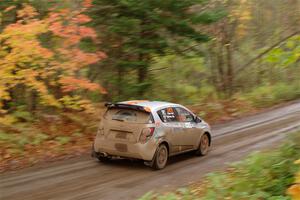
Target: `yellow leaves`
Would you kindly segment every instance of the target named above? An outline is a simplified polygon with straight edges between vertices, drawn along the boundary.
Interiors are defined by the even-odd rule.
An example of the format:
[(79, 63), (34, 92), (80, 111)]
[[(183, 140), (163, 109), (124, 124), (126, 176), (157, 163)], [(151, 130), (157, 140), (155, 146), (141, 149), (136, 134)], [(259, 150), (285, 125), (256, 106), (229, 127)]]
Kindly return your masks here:
[(4, 42), (9, 45), (16, 45), (16, 46), (22, 42), (37, 39), (37, 35), (38, 36), (43, 33), (47, 32), (47, 24), (46, 24), (42, 21), (36, 21), (26, 24), (20, 24), (18, 23), (7, 26), (1, 35), (0, 39), (3, 40), (9, 40)]
[[(96, 32), (92, 29), (83, 25), (91, 20), (88, 16), (84, 14), (82, 9), (75, 11), (69, 9), (57, 10), (52, 10), (49, 15), (41, 19), (37, 17), (39, 13), (31, 6), (27, 4), (23, 4), (23, 8), (17, 11), (18, 21), (5, 27), (0, 34), (0, 98), (10, 100), (10, 95), (8, 91), (18, 85), (25, 86), (27, 91), (35, 91), (38, 96), (38, 100), (42, 105), (60, 107), (64, 104), (75, 109), (86, 110), (90, 109), (91, 103), (81, 99), (77, 99), (73, 97), (67, 97), (59, 100), (51, 93), (55, 90), (50, 90), (51, 87), (60, 92), (64, 95), (68, 94), (74, 90), (85, 89), (102, 93), (106, 93), (105, 89), (99, 85), (86, 79), (80, 78), (80, 70), (89, 65), (95, 63), (107, 56), (103, 52), (87, 53), (80, 50), (77, 44), (81, 41), (82, 38), (89, 37), (96, 40)], [(53, 41), (58, 45), (52, 45), (52, 50), (41, 46), (40, 35), (51, 32), (56, 41)], [(91, 1), (85, 1), (87, 7)], [(7, 10), (14, 9), (9, 7)], [(4, 105), (0, 105), (0, 110), (3, 106)]]
[(296, 184), (295, 184), (291, 186), (288, 190), (288, 194), (291, 195), (293, 200), (300, 200), (300, 183)]
[[(17, 121), (17, 119), (12, 116), (8, 115), (4, 115), (2, 118), (0, 115), (0, 124), (7, 125), (7, 126), (11, 125)], [(1, 110), (0, 108), (0, 112), (1, 114)]]
[[(0, 99), (5, 100), (10, 100), (11, 98), (9, 94), (6, 89), (8, 89), (4, 86), (6, 85), (1, 84), (1, 81), (0, 83)], [(1, 101), (0, 103), (0, 109), (1, 107)]]
[(47, 87), (43, 81), (37, 79), (40, 77), (38, 72), (31, 69), (24, 69), (26, 70), (21, 70), (18, 75), (21, 77), (22, 77), (23, 83), (27, 85), (28, 87), (33, 89), (38, 92), (39, 95), (41, 99), (41, 103), (45, 105), (55, 106), (56, 107), (60, 107), (60, 103), (56, 100), (54, 96), (50, 94)]
[(300, 170), (296, 175), (296, 184), (297, 182), (299, 186), (300, 182)]
[(38, 14), (38, 13), (35, 8), (27, 4), (23, 4), (23, 9), (19, 10), (17, 13), (17, 17), (25, 20), (28, 19), (36, 17)]
[[(300, 169), (299, 171), (296, 175), (295, 180), (296, 178), (295, 183), (295, 184), (290, 187), (287, 192), (290, 196), (291, 194), (292, 199), (295, 200), (300, 200)], [(296, 160), (295, 163), (296, 164), (300, 165), (300, 159), (298, 160)]]
[(247, 23), (251, 20), (252, 16), (251, 9), (251, 2), (247, 0), (242, 0), (235, 6), (230, 10), (230, 15), (232, 19), (233, 20), (238, 22), (237, 28), (236, 30), (237, 34), (239, 37), (243, 37), (246, 34), (247, 30)]
[(24, 8), (18, 11), (18, 17), (22, 19), (14, 24), (7, 26), (0, 35), (0, 41), (3, 45), (0, 48), (0, 76), (2, 77), (0, 81), (0, 98), (9, 100), (10, 97), (7, 91), (18, 84), (22, 84), (33, 90), (37, 91), (43, 104), (54, 106), (58, 106), (60, 105), (53, 95), (50, 94), (47, 87), (41, 78), (46, 70), (49, 63), (53, 57), (53, 52), (41, 46), (38, 36), (48, 31), (47, 24), (42, 20), (32, 19), (38, 14), (34, 8), (28, 5), (24, 4)]
[(92, 105), (90, 101), (82, 99), (81, 98), (81, 97), (77, 95), (71, 96), (67, 95), (63, 97), (59, 100), (62, 104), (63, 104), (65, 108), (74, 110), (79, 111), (85, 111), (87, 113), (94, 113), (95, 109)]

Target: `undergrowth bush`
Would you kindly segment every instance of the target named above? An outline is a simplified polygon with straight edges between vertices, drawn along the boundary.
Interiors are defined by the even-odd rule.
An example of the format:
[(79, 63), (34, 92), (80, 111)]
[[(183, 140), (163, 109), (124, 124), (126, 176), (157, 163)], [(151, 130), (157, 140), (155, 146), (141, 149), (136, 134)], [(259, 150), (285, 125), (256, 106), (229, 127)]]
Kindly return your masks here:
[(173, 193), (169, 193), (164, 195), (160, 195), (148, 193), (140, 199), (143, 200), (148, 200), (152, 199), (163, 200), (177, 200), (181, 199), (190, 200), (194, 199), (209, 200), (224, 200), (222, 199), (244, 200), (248, 199), (259, 200), (263, 199), (270, 200), (287, 200), (291, 198), (287, 195), (287, 190), (290, 185), (294, 183), (295, 179), (294, 174), (300, 169), (299, 165), (295, 165), (294, 161), (300, 158), (300, 132), (292, 134), (292, 138), (285, 143), (279, 148), (272, 151), (261, 153), (256, 153), (252, 154), (244, 160), (236, 163), (230, 166), (227, 171), (214, 173), (209, 174), (203, 182), (195, 188), (192, 186), (183, 190), (183, 188)]
[(287, 83), (278, 83), (271, 85), (266, 85), (258, 87), (254, 89), (249, 93), (243, 95), (243, 98), (249, 100), (254, 106), (258, 108), (271, 106), (284, 101), (293, 100), (299, 98), (300, 98), (300, 82), (298, 81), (293, 81), (295, 82)]
[(268, 199), (272, 200), (279, 199), (290, 199), (286, 195), (286, 191), (289, 185), (293, 183), (294, 179), (294, 175), (298, 167), (292, 163), (300, 157), (300, 135), (298, 133), (293, 140), (286, 143), (278, 150), (267, 153), (257, 153), (253, 154), (246, 159), (233, 165), (228, 172), (210, 174), (208, 177), (208, 183), (206, 186), (206, 192), (202, 199), (221, 199), (225, 198), (232, 199)]

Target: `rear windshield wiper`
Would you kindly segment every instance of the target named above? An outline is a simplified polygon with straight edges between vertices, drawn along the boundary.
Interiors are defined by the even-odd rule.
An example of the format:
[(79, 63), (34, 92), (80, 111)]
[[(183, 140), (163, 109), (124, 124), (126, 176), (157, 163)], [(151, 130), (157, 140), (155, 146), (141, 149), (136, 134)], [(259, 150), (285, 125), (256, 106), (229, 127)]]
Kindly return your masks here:
[(120, 121), (124, 122), (124, 120), (123, 119), (113, 118), (112, 120)]

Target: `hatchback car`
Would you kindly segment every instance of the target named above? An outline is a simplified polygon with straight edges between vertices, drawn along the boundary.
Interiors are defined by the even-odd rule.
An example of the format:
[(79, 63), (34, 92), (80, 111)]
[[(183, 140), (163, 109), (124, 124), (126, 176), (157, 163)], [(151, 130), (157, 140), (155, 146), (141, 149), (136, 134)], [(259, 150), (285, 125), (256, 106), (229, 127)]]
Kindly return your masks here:
[(166, 165), (169, 157), (175, 155), (190, 151), (195, 151), (196, 155), (206, 155), (211, 145), (211, 130), (209, 125), (185, 107), (181, 105), (172, 103), (156, 101), (128, 101), (116, 103), (106, 103), (107, 109), (101, 121), (92, 149), (92, 156), (97, 158), (101, 161), (107, 161), (114, 157), (137, 159), (144, 160), (146, 164), (156, 169), (163, 169)]

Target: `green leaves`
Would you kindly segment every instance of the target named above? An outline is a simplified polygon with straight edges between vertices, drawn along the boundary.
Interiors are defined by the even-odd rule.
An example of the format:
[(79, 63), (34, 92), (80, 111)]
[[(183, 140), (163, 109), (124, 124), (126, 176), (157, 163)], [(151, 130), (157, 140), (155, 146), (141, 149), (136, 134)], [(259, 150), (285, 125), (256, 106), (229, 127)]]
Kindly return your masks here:
[[(107, 47), (107, 52), (110, 56), (107, 61), (109, 64), (111, 71), (116, 71), (118, 75), (114, 80), (108, 81), (111, 83), (117, 82), (117, 90), (122, 90), (122, 92), (118, 92), (117, 95), (123, 94), (118, 98), (131, 98), (135, 96), (143, 97), (148, 87), (144, 87), (150, 83), (149, 67), (152, 62), (154, 57), (158, 55), (165, 55), (171, 51), (175, 52), (177, 49), (184, 48), (188, 45), (194, 43), (199, 43), (208, 41), (209, 37), (197, 30), (191, 20), (195, 16), (195, 24), (199, 22), (207, 23), (218, 18), (207, 13), (196, 19), (197, 13), (189, 11), (195, 6), (200, 6), (205, 1), (195, 0), (167, 0), (163, 1), (153, 0), (130, 0), (114, 1), (104, 0), (98, 1), (94, 0), (94, 10), (90, 14), (94, 20), (94, 24), (99, 27), (98, 32), (102, 37), (110, 39), (106, 42), (104, 41), (103, 46)], [(136, 72), (137, 76), (131, 76), (136, 83), (134, 88), (128, 88), (132, 86), (129, 83), (127, 89), (121, 88), (126, 79), (122, 74), (131, 73), (134, 69)], [(136, 90), (136, 94), (131, 93)]]
[(291, 38), (286, 41), (281, 45), (275, 48), (268, 53), (265, 59), (265, 62), (271, 63), (276, 65), (278, 67), (288, 67), (292, 66), (298, 62), (300, 58), (300, 34), (297, 35)]
[(271, 106), (279, 102), (282, 102), (299, 98), (300, 96), (300, 81), (294, 80), (296, 81), (292, 81), (289, 83), (279, 82), (275, 84), (271, 85), (263, 85), (256, 88), (247, 94), (244, 94), (244, 97), (251, 102), (254, 106), (258, 108)]
[(294, 175), (300, 167), (295, 165), (294, 161), (300, 157), (300, 132), (292, 134), (294, 135), (278, 149), (262, 153), (254, 153), (245, 159), (230, 166), (229, 169), (224, 172), (210, 173), (203, 182), (195, 186), (191, 185), (190, 187), (178, 189), (176, 192), (172, 192), (165, 194), (157, 194), (150, 192), (145, 194), (140, 200), (150, 200), (154, 199), (175, 200), (183, 199), (190, 200), (194, 199), (209, 200), (225, 199), (254, 200), (264, 199), (267, 200), (289, 200), (290, 198), (286, 193), (287, 189), (295, 180)]
[(72, 139), (70, 137), (64, 136), (59, 136), (54, 139), (59, 142), (60, 145), (63, 145), (69, 143), (69, 141)]
[(236, 164), (231, 167), (230, 172), (226, 173), (216, 173), (208, 177), (208, 190), (202, 199), (210, 199), (212, 198), (217, 199), (226, 197), (232, 199), (289, 199), (286, 196), (286, 190), (293, 181), (293, 175), (296, 169), (292, 162), (300, 156), (300, 150), (299, 152), (300, 143), (298, 141), (291, 144), (287, 143), (278, 150), (267, 153), (259, 153), (253, 154), (245, 160)]
[(191, 22), (194, 24), (210, 24), (219, 20), (226, 16), (228, 14), (223, 10), (215, 10), (217, 11), (212, 12), (214, 11), (207, 12), (209, 11), (202, 12), (198, 14), (191, 18)]

